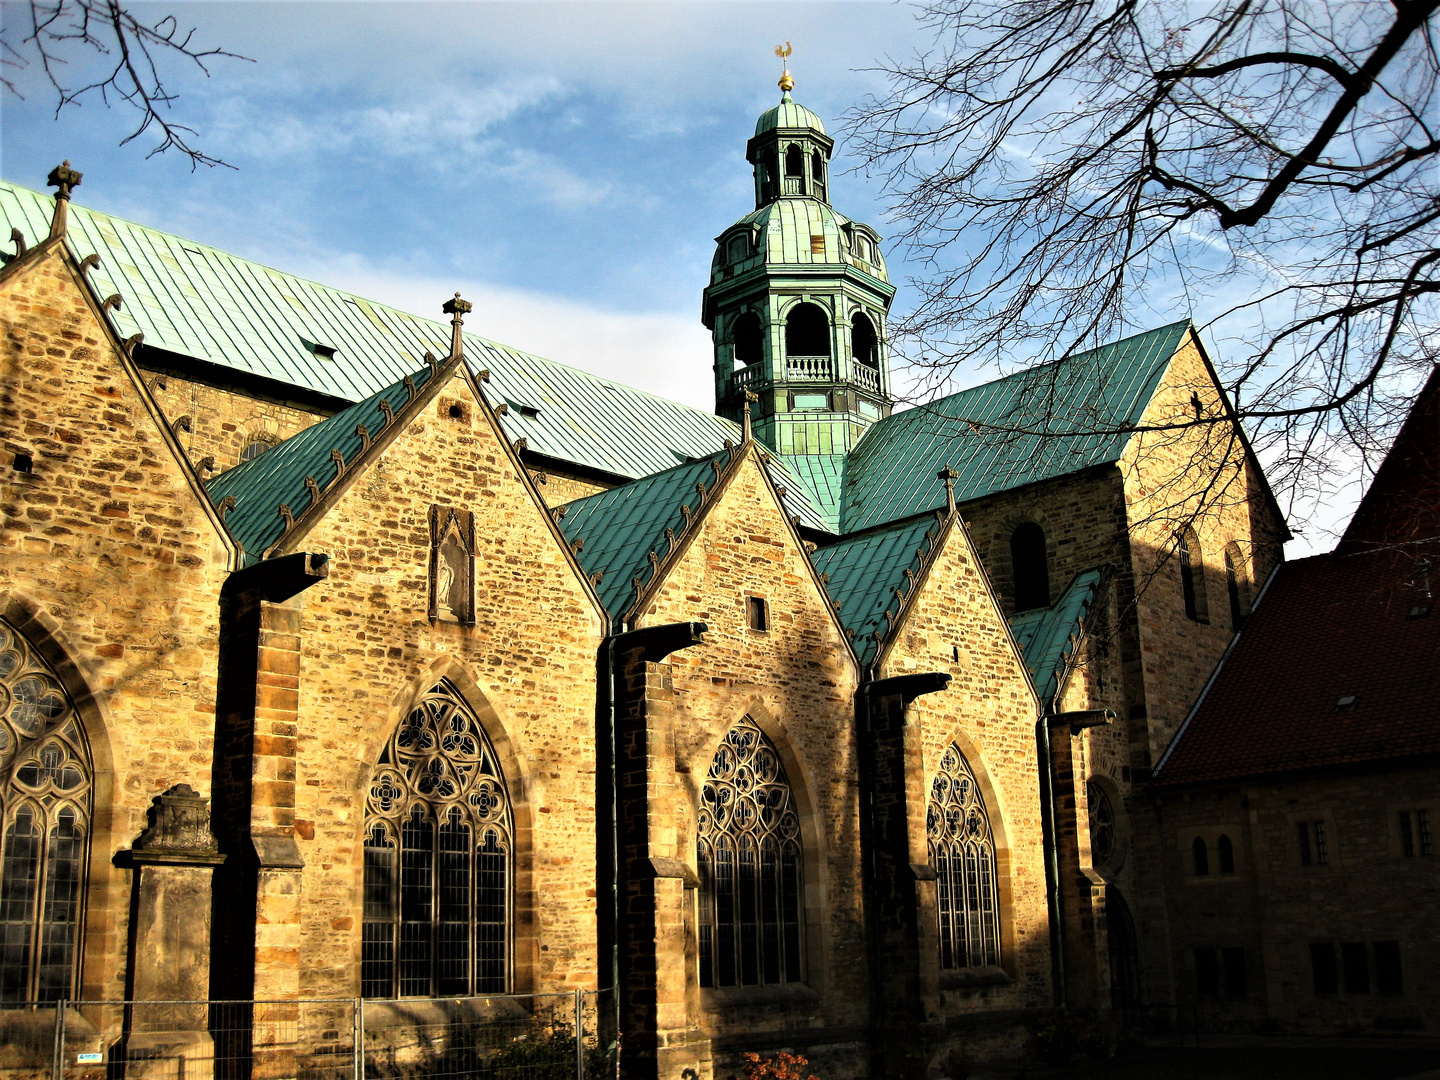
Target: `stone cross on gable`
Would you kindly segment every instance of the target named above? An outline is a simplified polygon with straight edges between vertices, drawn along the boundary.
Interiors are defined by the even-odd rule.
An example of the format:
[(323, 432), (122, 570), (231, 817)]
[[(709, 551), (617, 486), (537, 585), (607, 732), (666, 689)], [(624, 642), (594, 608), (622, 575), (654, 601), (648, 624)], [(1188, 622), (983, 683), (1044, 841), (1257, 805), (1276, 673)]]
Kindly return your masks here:
[(956, 510), (954, 487), (955, 482), (960, 476), (948, 463), (936, 476), (943, 481), (946, 490), (947, 510), (952, 513)]
[(748, 443), (752, 438), (752, 420), (751, 405), (759, 401), (759, 395), (747, 388), (743, 390), (744, 404), (742, 419), (742, 443)]
[(442, 306), (443, 313), (452, 315), (452, 341), (450, 357), (460, 356), (463, 351), (462, 328), (463, 316), (473, 310), (473, 305), (469, 302), (462, 299), (458, 290), (452, 299), (446, 301)]
[(57, 187), (55, 211), (51, 227), (50, 238), (54, 239), (65, 236), (67, 221), (67, 208), (73, 188), (80, 185), (83, 174), (71, 168), (69, 160), (65, 161), (51, 171), (47, 179), (47, 185)]

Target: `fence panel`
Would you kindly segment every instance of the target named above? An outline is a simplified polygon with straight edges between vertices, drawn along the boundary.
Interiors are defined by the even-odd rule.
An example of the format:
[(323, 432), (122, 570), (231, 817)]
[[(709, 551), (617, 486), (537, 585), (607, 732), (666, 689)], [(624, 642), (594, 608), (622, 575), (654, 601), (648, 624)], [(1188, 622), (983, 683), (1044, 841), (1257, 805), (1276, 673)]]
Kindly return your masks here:
[(313, 999), (296, 1001), (74, 1002), (65, 1007), (59, 1061), (53, 1080), (232, 1080), (355, 1080), (355, 1003), (353, 999)]
[(613, 991), (462, 998), (377, 1000), (313, 999), (282, 1001), (88, 1001), (0, 1009), (0, 1075), (7, 1080), (610, 1080), (618, 1075), (620, 1041), (614, 1030)]
[(577, 995), (572, 993), (462, 998), (364, 1000), (362, 1014), (365, 1080), (579, 1080), (578, 1049), (584, 1038), (583, 1029), (577, 1026)]

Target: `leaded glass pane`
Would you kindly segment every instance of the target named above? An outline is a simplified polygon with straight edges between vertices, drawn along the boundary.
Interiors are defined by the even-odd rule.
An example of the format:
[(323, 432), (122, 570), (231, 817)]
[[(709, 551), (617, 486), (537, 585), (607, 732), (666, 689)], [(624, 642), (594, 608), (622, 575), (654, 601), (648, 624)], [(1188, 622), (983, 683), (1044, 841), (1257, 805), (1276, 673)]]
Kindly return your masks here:
[(802, 864), (798, 819), (791, 789), (777, 751), (748, 716), (731, 729), (716, 752), (704, 786), (698, 816), (698, 856), (701, 885), (699, 930), (702, 986), (723, 986), (773, 984), (803, 980), (802, 945)]
[(383, 753), (368, 792), (365, 864), (365, 916), (362, 994), (371, 997), (452, 995), (506, 992), (510, 981), (512, 815), (503, 773), (483, 728), (446, 683), (427, 693), (401, 723)]
[(73, 996), (87, 867), (92, 789), (89, 751), (71, 704), (54, 672), (14, 628), (0, 619), (0, 1002), (49, 1002)]
[(1001, 957), (997, 862), (992, 831), (983, 798), (965, 758), (954, 743), (943, 753), (940, 770), (933, 782), (927, 813), (927, 836), (931, 863), (936, 872), (940, 962), (943, 970), (999, 965)]

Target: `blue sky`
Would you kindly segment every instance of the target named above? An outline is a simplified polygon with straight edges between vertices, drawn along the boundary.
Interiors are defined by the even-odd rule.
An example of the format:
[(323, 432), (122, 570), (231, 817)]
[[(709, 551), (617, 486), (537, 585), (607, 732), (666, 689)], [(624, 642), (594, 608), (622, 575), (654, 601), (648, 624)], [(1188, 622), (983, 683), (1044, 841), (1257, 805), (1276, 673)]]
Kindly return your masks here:
[[(831, 121), (882, 82), (869, 68), (885, 53), (907, 53), (924, 40), (909, 6), (876, 2), (788, 4), (210, 3), (134, 6), (143, 14), (174, 12), (202, 41), (244, 54), (255, 62), (216, 60), (208, 80), (179, 68), (177, 115), (199, 131), (198, 145), (236, 168), (194, 170), (173, 154), (147, 160), (147, 135), (119, 149), (132, 115), (96, 102), (54, 118), (54, 101), (31, 71), (21, 73), (26, 100), (4, 99), (0, 175), (40, 189), (50, 168), (65, 156), (86, 174), (76, 201), (423, 314), (432, 314), (457, 289), (477, 303), (470, 324), (482, 334), (706, 408), (713, 406), (710, 343), (698, 316), (715, 235), (754, 206), (744, 147), (757, 115), (778, 101), (776, 43), (793, 41), (797, 98)], [(838, 209), (885, 230), (878, 183), (838, 171), (833, 194)]]
[[(462, 3), (190, 2), (132, 5), (142, 17), (174, 13), (202, 46), (220, 45), (254, 61), (215, 60), (209, 77), (171, 63), (176, 117), (198, 130), (197, 145), (236, 167), (193, 170), (174, 153), (149, 159), (150, 136), (117, 146), (133, 125), (132, 111), (95, 100), (54, 117), (54, 99), (35, 69), (11, 70), (26, 98), (0, 96), (0, 177), (36, 188), (63, 157), (86, 174), (76, 201), (431, 317), (456, 289), (476, 305), (467, 325), (488, 337), (707, 409), (712, 408), (711, 344), (698, 316), (715, 236), (753, 206), (750, 171), (742, 153), (757, 115), (778, 101), (776, 44), (792, 41), (796, 99), (822, 115), (839, 139), (831, 192), (836, 209), (890, 234), (881, 187), (847, 153), (839, 119), (855, 102), (886, 87), (876, 62), (911, 55), (931, 43), (911, 4), (863, 0), (841, 3)], [(1322, 504), (1310, 539), (1291, 545), (1292, 554), (1329, 547), (1325, 531), (1343, 525), (1360, 490), (1354, 484)], [(1184, 301), (1161, 285), (1132, 318), (1137, 330), (1185, 316)], [(910, 303), (906, 252), (885, 245), (899, 313)], [(7, 22), (29, 7), (2, 5)]]

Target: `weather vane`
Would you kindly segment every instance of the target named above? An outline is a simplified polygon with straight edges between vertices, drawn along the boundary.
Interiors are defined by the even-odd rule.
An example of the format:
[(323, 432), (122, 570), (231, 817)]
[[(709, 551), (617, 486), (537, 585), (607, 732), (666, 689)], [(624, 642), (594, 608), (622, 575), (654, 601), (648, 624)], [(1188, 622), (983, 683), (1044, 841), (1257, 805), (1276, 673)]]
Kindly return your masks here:
[(787, 41), (783, 46), (777, 46), (774, 51), (776, 56), (782, 59), (783, 72), (778, 84), (781, 89), (786, 93), (793, 89), (794, 81), (785, 62), (792, 53), (791, 43)]

